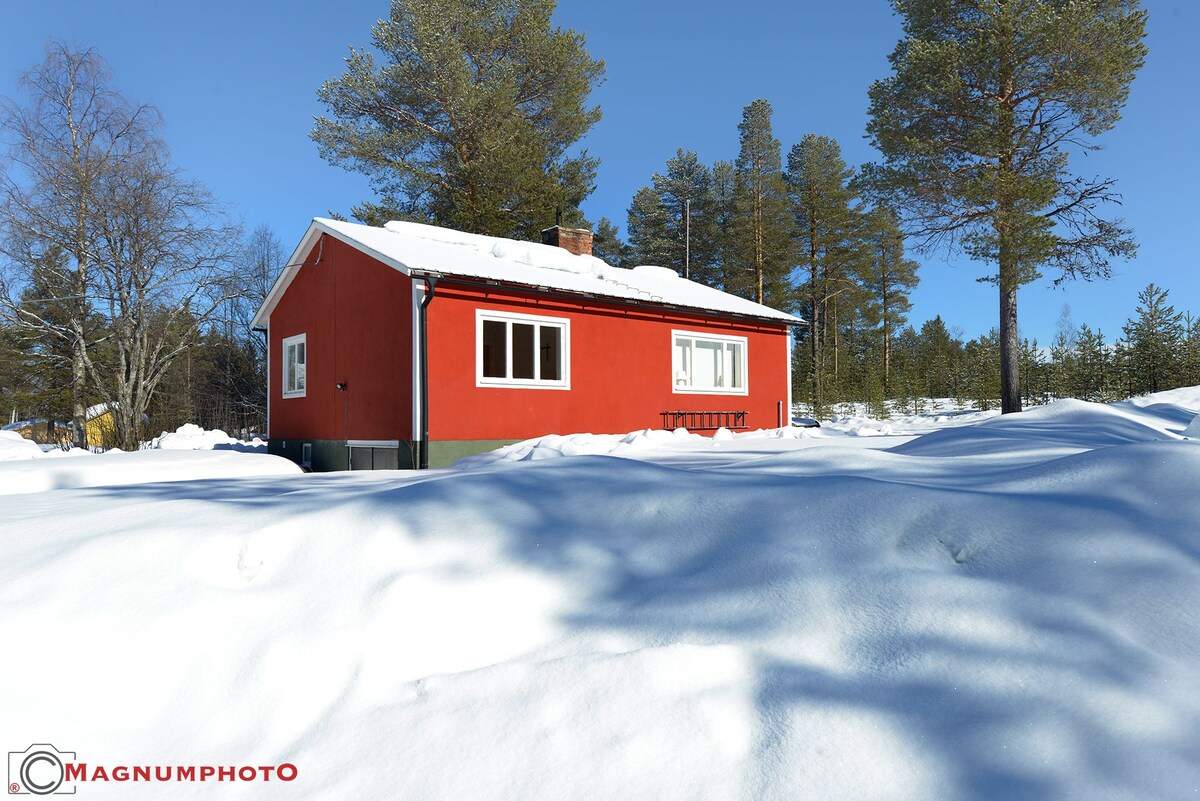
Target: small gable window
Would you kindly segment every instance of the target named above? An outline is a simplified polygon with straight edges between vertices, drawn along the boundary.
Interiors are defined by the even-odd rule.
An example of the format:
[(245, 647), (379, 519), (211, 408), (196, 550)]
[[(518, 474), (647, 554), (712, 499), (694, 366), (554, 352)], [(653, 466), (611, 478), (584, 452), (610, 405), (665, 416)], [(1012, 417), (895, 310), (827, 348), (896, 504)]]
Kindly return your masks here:
[(306, 393), (306, 334), (300, 334), (283, 339), (283, 376), (282, 385), (284, 398), (303, 397)]

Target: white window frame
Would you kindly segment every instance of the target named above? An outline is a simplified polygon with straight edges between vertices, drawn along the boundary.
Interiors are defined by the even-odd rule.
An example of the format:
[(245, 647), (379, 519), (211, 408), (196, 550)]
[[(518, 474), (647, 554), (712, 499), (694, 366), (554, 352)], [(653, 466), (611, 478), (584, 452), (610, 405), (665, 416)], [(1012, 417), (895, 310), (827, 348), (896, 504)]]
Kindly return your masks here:
[[(671, 370), (670, 379), (673, 394), (736, 395), (749, 395), (749, 367), (748, 338), (741, 336), (723, 335), (697, 331), (683, 330), (672, 330), (670, 338)], [(742, 387), (707, 387), (685, 386), (678, 384), (680, 369), (675, 361), (676, 342), (679, 337), (691, 339), (693, 343), (700, 341), (722, 345), (722, 352), (726, 354), (729, 344), (740, 347), (742, 362)]]
[[(491, 387), (566, 390), (570, 390), (570, 320), (566, 318), (481, 309), (477, 309), (475, 346), (476, 364), (476, 387)], [(540, 358), (533, 358), (535, 379), (484, 376), (483, 351), (484, 321), (506, 322), (506, 372), (511, 377), (513, 362), (513, 349), (512, 323), (519, 323), (560, 328), (561, 358), (561, 378), (556, 380), (544, 380), (540, 378)], [(535, 349), (541, 334), (535, 328)]]
[[(281, 360), (281, 394), (283, 398), (297, 398), (306, 396), (307, 380), (307, 360), (308, 352), (305, 333), (292, 336), (282, 339)], [(292, 364), (288, 357), (288, 349), (297, 344), (303, 344), (305, 353), (304, 387), (296, 390), (288, 391), (289, 370)]]

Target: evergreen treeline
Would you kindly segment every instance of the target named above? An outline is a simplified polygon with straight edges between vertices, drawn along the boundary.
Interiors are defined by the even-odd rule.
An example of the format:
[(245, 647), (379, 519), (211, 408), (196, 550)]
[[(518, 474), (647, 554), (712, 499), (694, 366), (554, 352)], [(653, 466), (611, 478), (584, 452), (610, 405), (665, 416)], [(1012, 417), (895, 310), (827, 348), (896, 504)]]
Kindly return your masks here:
[[(1069, 308), (1065, 307), (1052, 342), (1047, 345), (1034, 340), (1020, 339), (1019, 348), (1024, 403), (1035, 404), (1068, 397), (1095, 402), (1108, 402), (1182, 386), (1200, 385), (1200, 318), (1177, 310), (1168, 302), (1169, 292), (1152, 284), (1139, 293), (1136, 310), (1116, 336), (1072, 321)], [(946, 327), (939, 315), (917, 328), (905, 325), (891, 344), (890, 382), (886, 391), (878, 371), (869, 367), (882, 359), (878, 343), (849, 327), (841, 334), (849, 357), (833, 374), (827, 388), (828, 405), (866, 402), (872, 414), (886, 418), (890, 407), (916, 413), (928, 410), (930, 399), (949, 399), (980, 410), (1000, 408), (999, 337), (996, 328), (970, 341)], [(797, 367), (804, 363), (804, 353), (796, 352)]]
[(738, 128), (739, 150), (736, 160), (705, 165), (694, 152), (680, 148), (634, 197), (627, 215), (628, 244), (617, 242), (614, 228), (605, 220), (597, 230), (600, 255), (625, 266), (652, 264), (670, 267), (689, 278), (774, 307), (794, 311), (807, 321), (798, 332), (796, 397), (820, 413), (858, 388), (881, 401), (896, 394), (892, 377), (895, 348), (910, 309), (909, 294), (917, 284), (916, 263), (906, 257), (897, 215), (885, 206), (867, 204), (857, 186), (855, 170), (846, 165), (836, 140), (810, 133), (788, 150), (785, 160), (781, 143), (773, 136), (771, 103), (760, 99), (746, 105)]
[[(596, 231), (597, 255), (621, 266), (652, 264), (670, 267), (689, 278), (798, 315), (806, 324), (796, 330), (793, 378), (795, 400), (813, 415), (827, 414), (836, 403), (868, 403), (877, 414), (886, 414), (887, 400), (909, 409), (921, 409), (923, 398), (952, 398), (983, 410), (998, 407), (1001, 396), (999, 331), (995, 329), (968, 342), (936, 317), (917, 328), (908, 325), (909, 297), (918, 282), (916, 262), (906, 257), (899, 216), (885, 204), (869, 202), (867, 182), (843, 160), (837, 141), (810, 133), (784, 153), (772, 132), (770, 103), (758, 99), (745, 107), (738, 131), (740, 148), (736, 160), (704, 164), (695, 152), (680, 148), (633, 198), (627, 213), (628, 242), (622, 242), (610, 221), (602, 220)], [(1031, 404), (1062, 396), (1104, 401), (1200, 382), (1200, 323), (1168, 305), (1166, 291), (1152, 285), (1140, 294), (1136, 313), (1116, 337), (1063, 318), (1053, 343), (1019, 340), (1022, 399)]]

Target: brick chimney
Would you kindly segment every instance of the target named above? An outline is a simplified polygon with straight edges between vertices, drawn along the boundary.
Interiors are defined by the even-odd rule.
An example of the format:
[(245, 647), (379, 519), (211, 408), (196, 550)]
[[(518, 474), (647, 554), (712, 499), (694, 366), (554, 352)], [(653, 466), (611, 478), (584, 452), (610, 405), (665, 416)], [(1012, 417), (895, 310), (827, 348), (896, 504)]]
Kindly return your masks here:
[(565, 228), (559, 225), (542, 230), (542, 243), (563, 248), (575, 255), (592, 255), (593, 233), (587, 230)]

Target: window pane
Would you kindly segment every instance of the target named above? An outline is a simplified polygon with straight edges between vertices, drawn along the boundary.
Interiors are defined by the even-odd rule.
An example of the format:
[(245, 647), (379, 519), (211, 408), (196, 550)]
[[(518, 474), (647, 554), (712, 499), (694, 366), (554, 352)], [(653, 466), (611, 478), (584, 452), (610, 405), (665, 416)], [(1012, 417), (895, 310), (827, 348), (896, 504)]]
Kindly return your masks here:
[(729, 379), (728, 387), (740, 389), (744, 387), (744, 383), (742, 361), (742, 347), (740, 343), (728, 343), (729, 358), (730, 366), (728, 373)]
[(305, 387), (305, 341), (301, 338), (291, 338), (292, 341), (285, 341), (283, 345), (283, 362), (282, 375), (283, 393), (303, 394)]
[(501, 321), (483, 320), (482, 360), (484, 377), (507, 378), (506, 323)]
[(535, 378), (534, 367), (535, 341), (534, 336), (535, 326), (531, 324), (513, 323), (512, 328), (513, 345), (512, 352), (512, 379), (531, 379)]
[(286, 347), (284, 371), (285, 383), (285, 392), (292, 392), (296, 390), (296, 346), (293, 344)]
[(691, 386), (691, 372), (689, 368), (689, 362), (690, 340), (677, 336), (673, 350), (673, 361), (672, 366), (675, 386)]
[(540, 342), (540, 379), (557, 381), (562, 379), (561, 362), (561, 329), (555, 326), (539, 326)]
[(723, 386), (723, 343), (700, 340), (696, 340), (693, 346), (693, 373), (691, 384), (697, 387), (713, 388)]

